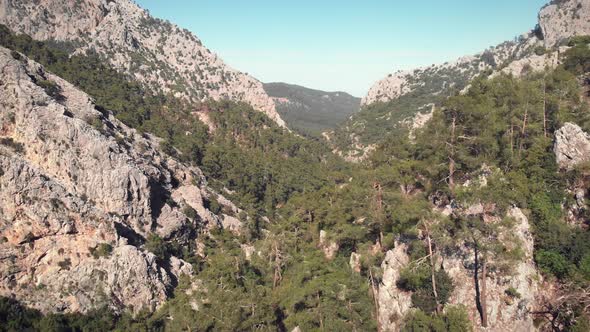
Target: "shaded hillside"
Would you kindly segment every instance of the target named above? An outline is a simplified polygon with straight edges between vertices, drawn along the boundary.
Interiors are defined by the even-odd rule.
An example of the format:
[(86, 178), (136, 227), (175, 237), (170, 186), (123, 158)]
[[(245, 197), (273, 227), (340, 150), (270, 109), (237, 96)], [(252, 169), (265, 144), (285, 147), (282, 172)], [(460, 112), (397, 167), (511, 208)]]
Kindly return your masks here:
[(360, 104), (360, 99), (343, 92), (328, 92), (306, 88), (306, 87), (284, 83), (267, 83), (263, 85), (266, 93), (274, 99), (278, 111), (280, 115), (287, 123), (289, 127), (303, 132), (316, 134), (324, 130), (336, 127), (340, 123), (344, 121), (352, 114), (359, 110)]

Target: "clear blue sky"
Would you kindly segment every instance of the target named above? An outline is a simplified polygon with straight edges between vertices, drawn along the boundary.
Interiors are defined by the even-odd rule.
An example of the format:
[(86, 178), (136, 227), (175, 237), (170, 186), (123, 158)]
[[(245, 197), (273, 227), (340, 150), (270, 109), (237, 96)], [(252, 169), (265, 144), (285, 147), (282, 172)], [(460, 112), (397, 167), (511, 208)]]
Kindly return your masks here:
[(207, 47), (218, 54), (232, 67), (251, 74), (263, 82), (281, 81), (329, 91), (345, 91), (362, 97), (373, 83), (393, 71), (448, 61), (463, 55), (473, 54), (532, 29), (536, 25), (538, 9), (549, 0), (375, 0), (353, 1), (309, 0), (136, 0), (143, 7), (149, 9), (152, 15), (168, 20), (195, 33)]

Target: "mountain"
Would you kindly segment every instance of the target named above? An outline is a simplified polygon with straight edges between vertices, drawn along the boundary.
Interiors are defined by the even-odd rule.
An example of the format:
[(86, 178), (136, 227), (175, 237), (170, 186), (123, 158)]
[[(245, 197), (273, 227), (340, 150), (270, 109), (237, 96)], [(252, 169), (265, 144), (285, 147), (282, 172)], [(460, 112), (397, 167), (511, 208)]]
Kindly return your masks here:
[(201, 263), (227, 256), (226, 250), (237, 243), (245, 244), (261, 237), (269, 216), (290, 197), (305, 190), (317, 190), (324, 182), (321, 160), (329, 159), (329, 151), (319, 143), (308, 141), (285, 130), (265, 114), (244, 103), (225, 100), (196, 102), (146, 87), (144, 82), (120, 71), (104, 57), (92, 52), (71, 54), (64, 44), (56, 41), (38, 41), (0, 25), (0, 197), (0, 303), (0, 326), (5, 326), (5, 300), (18, 302), (41, 312), (77, 315), (104, 310), (117, 316), (151, 313), (163, 307), (181, 283), (213, 282), (216, 278), (195, 279)]
[(38, 64), (4, 48), (0, 48), (0, 66), (2, 70), (2, 103), (0, 139), (1, 208), (0, 225), (2, 236), (0, 247), (4, 263), (0, 269), (0, 294), (11, 294), (26, 303), (43, 311), (87, 312), (106, 303), (118, 310), (131, 307), (134, 312), (153, 309), (163, 304), (180, 275), (194, 273), (191, 265), (175, 257), (170, 257), (166, 269), (155, 255), (140, 248), (153, 233), (164, 239), (177, 239), (188, 246), (195, 219), (204, 227), (215, 227), (222, 220), (204, 206), (206, 198), (218, 195), (207, 186), (200, 169), (177, 161), (160, 151), (161, 140), (129, 128), (111, 116), (106, 116), (98, 110), (92, 98)]
[(449, 63), (393, 73), (373, 85), (362, 101), (362, 105), (368, 105), (378, 102), (387, 102), (412, 93), (424, 94), (429, 93), (433, 95), (442, 94), (450, 88), (462, 90), (471, 79), (488, 70), (498, 70), (520, 59), (533, 57), (535, 52), (539, 53), (543, 51), (539, 48), (552, 49), (575, 35), (581, 35), (590, 34), (590, 23), (587, 18), (590, 14), (590, 7), (587, 1), (581, 0), (568, 0), (564, 1), (555, 1), (543, 7), (539, 13), (539, 23), (536, 29), (528, 33), (522, 35), (515, 41), (503, 43), (476, 55), (464, 57)]
[(217, 100), (226, 99), (246, 102), (256, 109), (263, 112), (280, 125), (284, 127), (284, 123), (276, 111), (273, 100), (265, 93), (262, 83), (250, 76), (229, 67), (215, 54), (205, 47), (198, 38), (188, 31), (168, 22), (150, 16), (148, 12), (129, 0), (85, 0), (81, 1), (55, 0), (28, 1), (14, 0), (0, 0), (0, 23), (9, 27), (12, 31), (27, 34), (37, 40), (57, 42), (77, 53), (96, 53), (108, 60), (111, 65), (142, 83), (149, 89), (156, 90), (195, 102), (211, 99)]
[[(16, 331), (426, 331), (590, 331), (590, 35), (583, 35), (585, 23), (568, 14), (586, 7), (587, 3), (558, 1), (543, 9), (549, 20), (519, 42), (502, 47), (516, 59), (463, 82), (461, 90), (441, 85), (449, 91), (434, 103), (438, 82), (418, 84), (429, 89), (422, 97), (419, 88), (396, 99), (372, 103), (352, 117), (355, 137), (337, 130), (326, 138), (333, 144), (346, 137), (367, 154), (363, 163), (351, 163), (338, 156), (362, 159), (336, 150), (318, 138), (295, 134), (241, 99), (198, 100), (185, 93), (171, 94), (136, 75), (139, 69), (118, 64), (120, 53), (95, 52), (61, 39), (37, 40), (0, 24), (0, 331)], [(78, 0), (60, 15), (86, 17), (77, 23), (95, 24), (94, 5), (112, 9), (125, 2)], [(555, 47), (546, 48), (539, 31), (559, 31)], [(65, 8), (63, 0), (33, 2), (49, 9), (43, 16), (52, 21), (50, 8)], [(31, 30), (49, 31), (41, 18), (20, 17), (24, 25), (35, 22)], [(78, 34), (65, 20), (61, 29)], [(405, 114), (395, 121), (392, 106)], [(176, 64), (163, 61), (157, 68), (170, 68)], [(0, 8), (21, 8), (21, 1)], [(447, 72), (462, 77), (450, 64)]]
[(333, 145), (353, 159), (364, 155), (371, 150), (371, 145), (379, 142), (391, 128), (407, 128), (407, 124), (412, 124), (412, 119), (417, 113), (428, 114), (433, 105), (439, 105), (445, 98), (466, 88), (471, 80), (480, 75), (486, 76), (499, 71), (519, 76), (532, 72), (542, 70), (546, 67), (554, 68), (559, 62), (558, 55), (570, 36), (590, 34), (590, 23), (587, 18), (590, 14), (590, 3), (586, 0), (567, 0), (565, 1), (553, 1), (539, 11), (539, 23), (535, 29), (516, 38), (512, 41), (508, 41), (472, 56), (466, 56), (450, 62), (406, 71), (399, 71), (391, 74), (374, 84), (363, 98), (361, 103), (363, 110), (355, 115), (331, 135)]
[(360, 99), (352, 96), (344, 92), (328, 92), (306, 88), (301, 86), (284, 83), (265, 83), (264, 88), (268, 95), (273, 98), (277, 106), (277, 110), (283, 119), (286, 121), (290, 128), (298, 129), (307, 132), (317, 133), (335, 127), (346, 119), (360, 108)]

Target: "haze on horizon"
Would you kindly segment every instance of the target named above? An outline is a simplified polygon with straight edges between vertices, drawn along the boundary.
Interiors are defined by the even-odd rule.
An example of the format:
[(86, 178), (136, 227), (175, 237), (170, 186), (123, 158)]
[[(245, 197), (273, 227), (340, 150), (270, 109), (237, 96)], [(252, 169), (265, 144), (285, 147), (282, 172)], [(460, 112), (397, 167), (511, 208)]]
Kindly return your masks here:
[(267, 0), (244, 1), (230, 0), (202, 1), (180, 0), (137, 0), (138, 4), (149, 10), (152, 15), (163, 18), (191, 31), (203, 41), (204, 45), (216, 53), (233, 68), (247, 72), (263, 82), (284, 82), (327, 91), (344, 91), (359, 97), (363, 97), (371, 85), (391, 72), (450, 61), (461, 56), (473, 54), (529, 31), (537, 22), (537, 11), (549, 0), (501, 0), (491, 1), (453, 0), (444, 2), (435, 0), (399, 1), (373, 0), (358, 2), (316, 1), (278, 2)]

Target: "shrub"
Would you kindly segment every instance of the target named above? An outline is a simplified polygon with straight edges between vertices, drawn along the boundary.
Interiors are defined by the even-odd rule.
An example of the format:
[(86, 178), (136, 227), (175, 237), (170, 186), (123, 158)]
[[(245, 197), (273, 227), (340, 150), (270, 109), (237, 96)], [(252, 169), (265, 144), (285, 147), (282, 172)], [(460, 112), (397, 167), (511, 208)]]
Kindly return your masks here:
[(445, 314), (441, 316), (435, 316), (427, 314), (421, 310), (412, 311), (405, 317), (403, 326), (401, 331), (408, 332), (413, 332), (422, 331), (426, 332), (433, 331), (465, 332), (472, 331), (472, 326), (467, 313), (465, 307), (460, 305), (448, 308), (447, 309)]
[(214, 214), (217, 214), (221, 212), (222, 208), (222, 207), (217, 200), (212, 194), (210, 197), (204, 200), (204, 204), (205, 208), (206, 208)]
[(509, 288), (505, 290), (505, 294), (508, 296), (513, 297), (511, 298), (516, 298), (520, 299), (521, 298), (521, 294), (513, 287), (509, 287)]
[(112, 246), (110, 244), (106, 243), (100, 243), (98, 246), (90, 249), (90, 252), (95, 259), (97, 259), (101, 257), (106, 257), (110, 256), (113, 250)]
[(40, 87), (43, 88), (46, 93), (57, 101), (64, 101), (65, 97), (61, 94), (62, 90), (60, 86), (55, 83), (54, 81), (48, 80), (39, 80), (35, 83)]
[(588, 44), (579, 44), (567, 50), (564, 54), (565, 56), (564, 65), (565, 69), (577, 75), (581, 75), (590, 71), (590, 49)]
[(69, 270), (72, 264), (70, 258), (66, 258), (64, 261), (58, 262), (58, 266), (62, 269), (65, 270)]
[(446, 312), (444, 318), (446, 325), (447, 331), (454, 332), (463, 332), (472, 331), (472, 325), (467, 312), (466, 308), (462, 305), (452, 306), (453, 307), (446, 308)]
[(534, 53), (539, 56), (543, 55), (547, 53), (547, 49), (543, 46), (538, 46), (534, 48)]
[(193, 208), (190, 206), (186, 206), (183, 210), (183, 212), (189, 219), (194, 220), (198, 217), (197, 211)]
[(590, 280), (590, 254), (586, 254), (581, 260), (579, 264), (579, 269), (582, 275), (588, 280)]
[(86, 123), (93, 127), (93, 128), (101, 133), (101, 134), (106, 135), (107, 135), (107, 131), (104, 129), (104, 125), (100, 117), (101, 116), (92, 116), (85, 119)]
[(145, 245), (145, 249), (150, 252), (157, 256), (161, 260), (165, 260), (170, 257), (170, 253), (172, 249), (170, 245), (159, 236), (156, 234), (150, 234), (147, 239)]
[(570, 38), (568, 42), (568, 46), (572, 47), (580, 45), (586, 45), (590, 44), (590, 36), (588, 35), (584, 35), (582, 36), (575, 36)]
[(563, 278), (569, 275), (570, 269), (570, 265), (566, 258), (560, 254), (553, 251), (540, 250), (535, 254), (535, 259), (539, 267), (543, 272), (551, 274), (559, 278)]
[[(413, 269), (409, 267), (402, 270), (397, 285), (400, 288), (409, 291), (413, 291), (412, 298), (412, 304), (423, 311), (429, 313), (436, 311), (437, 304), (434, 297), (434, 293), (432, 287), (430, 270), (429, 266), (424, 265)], [(443, 270), (439, 270), (435, 272), (436, 284), (439, 304), (445, 304), (448, 300), (454, 288), (452, 278)]]
[(9, 137), (7, 138), (0, 138), (0, 144), (4, 145), (12, 149), (14, 152), (19, 153), (23, 153), (25, 149), (23, 144), (15, 141), (14, 140), (14, 139)]
[(11, 50), (11, 55), (13, 58), (14, 59), (20, 61), (23, 59), (21, 55), (17, 52), (13, 50), (12, 52)]
[(429, 269), (425, 266), (421, 266), (416, 268), (408, 267), (404, 268), (400, 273), (400, 277), (397, 282), (397, 287), (404, 290), (409, 291), (416, 291), (424, 287), (429, 281)]

